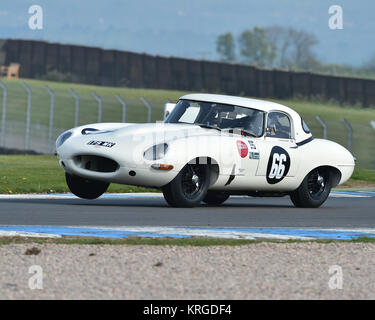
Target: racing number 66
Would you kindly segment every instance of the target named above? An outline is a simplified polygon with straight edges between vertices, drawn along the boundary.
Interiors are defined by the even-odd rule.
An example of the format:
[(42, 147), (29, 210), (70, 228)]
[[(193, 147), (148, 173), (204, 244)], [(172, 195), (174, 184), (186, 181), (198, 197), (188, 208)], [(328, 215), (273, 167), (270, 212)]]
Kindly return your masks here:
[(285, 170), (285, 166), (283, 163), (287, 162), (287, 158), (285, 154), (282, 154), (274, 153), (273, 156), (272, 166), (270, 171), (269, 176), (270, 179), (275, 179), (273, 178), (279, 179), (282, 177), (283, 177)]

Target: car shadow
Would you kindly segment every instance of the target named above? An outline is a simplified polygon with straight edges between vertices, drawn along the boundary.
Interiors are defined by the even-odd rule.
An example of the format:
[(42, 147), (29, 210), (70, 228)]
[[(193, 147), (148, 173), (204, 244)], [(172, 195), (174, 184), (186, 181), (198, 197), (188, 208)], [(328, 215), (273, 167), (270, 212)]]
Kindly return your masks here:
[[(82, 206), (105, 207), (127, 207), (154, 208), (175, 209), (188, 209), (190, 208), (177, 208), (169, 206), (164, 199), (141, 199), (105, 199), (87, 200), (76, 198), (78, 199), (1, 199), (0, 203), (9, 203), (32, 204), (44, 205), (49, 206), (49, 205), (70, 206)], [(222, 204), (217, 206), (205, 204), (203, 203), (199, 206), (190, 209), (196, 209), (214, 210), (218, 208), (224, 209), (243, 208), (294, 208), (293, 204), (286, 203), (284, 204), (272, 204), (272, 200), (270, 203), (251, 203), (251, 199), (244, 200), (239, 203), (234, 203), (235, 200), (231, 200), (227, 203)]]

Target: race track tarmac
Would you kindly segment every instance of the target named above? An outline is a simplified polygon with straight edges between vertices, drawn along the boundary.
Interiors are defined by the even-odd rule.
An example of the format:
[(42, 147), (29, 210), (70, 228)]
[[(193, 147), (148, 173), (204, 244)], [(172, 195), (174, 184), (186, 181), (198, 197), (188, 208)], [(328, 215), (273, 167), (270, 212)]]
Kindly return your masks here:
[(76, 198), (58, 199), (0, 199), (0, 225), (36, 225), (75, 226), (161, 226), (218, 227), (273, 227), (322, 228), (375, 228), (375, 197), (361, 198), (342, 198), (330, 197), (322, 207), (317, 209), (305, 209), (295, 208), (288, 197), (280, 198), (231, 198), (221, 206), (213, 207), (205, 205), (195, 208), (172, 208), (167, 205), (163, 198), (145, 198), (115, 199), (106, 198), (89, 201)]

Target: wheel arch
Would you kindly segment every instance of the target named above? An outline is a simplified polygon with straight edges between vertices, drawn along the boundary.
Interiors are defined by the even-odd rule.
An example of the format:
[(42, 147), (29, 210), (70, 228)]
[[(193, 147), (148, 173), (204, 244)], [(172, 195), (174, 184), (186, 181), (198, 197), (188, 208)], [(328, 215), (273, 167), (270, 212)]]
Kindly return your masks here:
[(214, 158), (207, 156), (199, 156), (201, 157), (196, 157), (190, 160), (187, 164), (197, 164), (208, 165), (210, 170), (210, 182), (209, 186), (212, 186), (218, 180), (220, 172), (220, 167), (218, 163)]
[(309, 172), (308, 174), (312, 171), (316, 169), (323, 169), (331, 172), (332, 176), (332, 188), (336, 187), (339, 183), (341, 179), (342, 175), (341, 171), (337, 168), (333, 166), (325, 165), (321, 166), (316, 167)]

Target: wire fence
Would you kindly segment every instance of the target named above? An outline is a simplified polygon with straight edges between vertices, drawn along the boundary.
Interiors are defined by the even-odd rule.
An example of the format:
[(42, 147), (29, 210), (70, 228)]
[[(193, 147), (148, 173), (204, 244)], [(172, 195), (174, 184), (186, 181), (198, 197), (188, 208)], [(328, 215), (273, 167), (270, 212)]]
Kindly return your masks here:
[[(141, 123), (162, 120), (165, 103), (170, 100), (164, 96), (149, 99), (143, 96), (138, 97), (134, 95), (127, 97), (117, 94), (101, 94), (88, 90), (77, 93), (73, 88), (67, 89), (52, 89), (47, 86), (43, 86), (16, 82), (4, 84), (0, 79), (0, 104), (2, 102), (0, 128), (0, 147), (5, 148), (32, 151), (45, 154), (52, 154), (55, 149), (55, 139), (64, 131), (80, 125), (99, 122), (137, 122)], [(370, 119), (366, 120), (367, 122), (350, 120), (338, 117), (334, 119), (324, 117), (319, 115), (305, 116), (305, 120), (313, 133), (314, 137), (333, 140), (349, 149), (357, 159), (357, 165), (362, 168), (375, 169), (375, 121)]]

